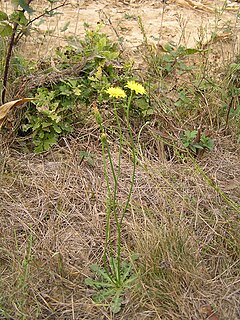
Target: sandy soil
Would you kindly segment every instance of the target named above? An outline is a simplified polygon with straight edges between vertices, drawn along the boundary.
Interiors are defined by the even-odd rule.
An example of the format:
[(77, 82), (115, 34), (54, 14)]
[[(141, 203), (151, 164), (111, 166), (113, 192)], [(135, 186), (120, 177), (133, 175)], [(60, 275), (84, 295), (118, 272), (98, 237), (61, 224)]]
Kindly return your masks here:
[[(37, 22), (41, 31), (41, 36), (36, 38), (31, 46), (29, 43), (29, 36), (27, 40), (29, 48), (28, 53), (38, 57), (48, 54), (53, 49), (63, 43), (66, 36), (82, 36), (84, 33), (84, 24), (87, 23), (94, 29), (99, 22), (103, 22), (104, 26), (103, 31), (115, 38), (120, 38), (123, 42), (124, 48), (138, 50), (143, 38), (138, 24), (137, 17), (141, 17), (145, 30), (149, 42), (157, 46), (161, 46), (170, 41), (176, 44), (180, 43), (188, 47), (196, 47), (200, 42), (206, 44), (210, 41), (212, 33), (215, 33), (217, 41), (226, 43), (231, 41), (233, 37), (239, 37), (239, 32), (240, 24), (237, 18), (240, 4), (234, 1), (210, 0), (163, 0), (111, 0), (70, 0), (69, 5), (59, 8), (59, 14), (47, 19), (45, 18)], [(46, 6), (46, 1), (36, 0), (39, 11)], [(5, 2), (5, 6), (9, 6), (8, 2)], [(235, 45), (239, 41), (234, 41)]]

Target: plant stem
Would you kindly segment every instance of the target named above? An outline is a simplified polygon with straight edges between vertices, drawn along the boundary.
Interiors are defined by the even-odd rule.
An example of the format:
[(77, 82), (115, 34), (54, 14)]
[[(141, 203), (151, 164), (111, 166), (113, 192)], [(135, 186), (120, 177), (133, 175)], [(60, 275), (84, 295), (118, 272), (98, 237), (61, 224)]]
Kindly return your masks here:
[[(110, 225), (111, 205), (111, 190), (107, 171), (107, 167), (105, 149), (105, 143), (106, 143), (105, 139), (101, 138), (102, 150), (102, 155), (104, 167), (104, 174), (107, 185), (107, 190), (106, 209), (106, 235), (104, 252), (103, 257), (104, 267), (106, 272), (113, 283), (115, 283), (111, 274), (108, 270), (107, 261), (107, 252), (109, 244), (110, 234)], [(102, 132), (103, 135), (104, 133), (104, 129), (102, 123), (100, 123), (100, 127)], [(110, 255), (112, 255), (111, 245), (110, 243)]]
[[(122, 146), (123, 142), (122, 133), (121, 127), (118, 115), (117, 110), (116, 102), (114, 100), (114, 112), (118, 127), (119, 131), (120, 138), (119, 141), (119, 148), (118, 163), (117, 180), (117, 184), (115, 184), (114, 193), (114, 203), (116, 203), (117, 190), (118, 184), (118, 180), (120, 175), (121, 169), (121, 164)], [(114, 216), (117, 228), (117, 256), (118, 276), (118, 281), (119, 287), (121, 284), (121, 226), (119, 222), (118, 216), (117, 216), (116, 212), (114, 212)]]
[[(133, 189), (135, 179), (136, 167), (136, 155), (134, 142), (132, 130), (129, 118), (130, 107), (132, 102), (133, 94), (132, 90), (130, 96), (128, 99), (127, 105), (126, 114), (127, 125), (131, 143), (132, 156), (133, 160), (133, 169), (130, 187), (128, 193), (127, 201), (125, 205), (120, 220), (117, 213), (117, 200), (118, 182), (121, 171), (121, 161), (123, 141), (123, 136), (120, 121), (118, 116), (117, 107), (116, 101), (114, 99), (114, 113), (118, 128), (120, 137), (119, 144), (118, 166), (117, 171), (114, 167), (112, 156), (110, 150), (109, 145), (105, 136), (103, 139), (104, 129), (102, 123), (100, 123), (100, 128), (102, 132), (102, 154), (104, 166), (104, 175), (106, 180), (107, 186), (107, 192), (108, 194), (106, 206), (106, 237), (104, 253), (104, 267), (110, 278), (117, 286), (117, 287), (121, 287), (122, 283), (121, 274), (121, 229), (123, 220), (129, 205)], [(112, 250), (111, 249), (111, 243), (110, 246), (110, 250), (108, 251), (110, 237), (110, 233), (111, 223), (110, 225), (111, 211), (113, 214), (117, 229), (117, 270), (115, 270), (115, 264)], [(111, 171), (113, 178), (114, 182), (113, 191), (111, 190), (107, 168), (107, 164), (106, 159), (108, 159), (110, 164)], [(111, 253), (109, 258), (111, 262), (110, 265), (112, 274), (110, 275), (108, 271), (107, 260), (107, 252)]]
[(18, 25), (19, 24), (15, 22), (13, 28), (12, 34), (9, 43), (7, 53), (4, 70), (3, 79), (3, 87), (1, 99), (1, 103), (3, 104), (5, 103), (6, 91), (7, 84), (9, 71), (10, 62), (12, 54), (14, 43), (16, 33)]
[[(118, 264), (118, 271), (116, 277), (117, 282), (119, 285), (121, 281), (120, 276), (120, 267), (121, 263), (120, 259), (121, 249), (119, 249), (119, 244), (121, 240), (121, 227), (118, 220), (116, 208), (117, 208), (117, 200), (116, 202), (118, 183), (118, 177), (116, 174), (111, 155), (109, 146), (107, 142), (106, 141), (106, 146), (108, 158), (109, 160), (112, 173), (114, 181), (114, 185), (113, 198), (111, 209), (113, 210), (113, 213), (115, 221), (117, 228), (118, 240), (117, 238), (118, 246), (118, 252), (117, 256)], [(116, 270), (113, 267), (114, 271)]]
[[(15, 41), (16, 34), (19, 23), (14, 21), (12, 34), (9, 43), (7, 53), (4, 70), (3, 79), (3, 87), (1, 99), (1, 103), (3, 104), (5, 103), (6, 91), (8, 78), (10, 62)], [(34, 0), (28, 0), (28, 6), (32, 1)], [(24, 13), (25, 11), (23, 8), (22, 12)]]
[[(48, 10), (36, 17), (29, 21), (26, 25), (26, 27), (27, 27), (37, 20), (58, 9), (61, 7), (68, 5), (70, 4), (65, 0), (62, 4), (50, 9), (51, 10)], [(22, 30), (20, 30), (20, 31), (17, 35), (15, 39), (15, 44), (21, 39), (24, 34)]]
[(127, 125), (130, 138), (131, 142), (132, 155), (133, 161), (133, 169), (131, 183), (130, 187), (126, 204), (123, 211), (122, 216), (120, 220), (120, 228), (129, 205), (132, 194), (134, 182), (135, 181), (136, 165), (136, 155), (135, 146), (133, 138), (132, 130), (130, 122), (129, 117), (130, 106), (132, 101), (133, 95), (133, 91), (131, 91), (131, 94), (128, 100), (127, 110), (126, 113)]

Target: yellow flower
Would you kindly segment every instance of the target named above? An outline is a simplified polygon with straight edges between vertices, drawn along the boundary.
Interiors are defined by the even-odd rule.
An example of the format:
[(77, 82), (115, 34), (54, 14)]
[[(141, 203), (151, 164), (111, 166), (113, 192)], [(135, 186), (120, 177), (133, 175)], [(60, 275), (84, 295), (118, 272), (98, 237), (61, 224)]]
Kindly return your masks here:
[(119, 87), (111, 87), (105, 91), (107, 92), (105, 93), (108, 93), (110, 97), (119, 98), (119, 97), (121, 98), (125, 98), (126, 96), (126, 92), (125, 94), (124, 90)]
[(136, 94), (140, 94), (142, 95), (146, 93), (145, 89), (144, 88), (141, 84), (134, 81), (128, 81), (126, 86), (124, 86), (130, 89), (130, 90), (135, 91)]

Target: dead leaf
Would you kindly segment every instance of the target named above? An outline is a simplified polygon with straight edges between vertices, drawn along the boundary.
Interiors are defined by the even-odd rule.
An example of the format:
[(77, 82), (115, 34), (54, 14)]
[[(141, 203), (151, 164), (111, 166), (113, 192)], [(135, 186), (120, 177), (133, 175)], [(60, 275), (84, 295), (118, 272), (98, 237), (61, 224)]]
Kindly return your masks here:
[(33, 100), (33, 98), (24, 98), (20, 99), (12, 101), (6, 103), (1, 106), (0, 107), (0, 129), (1, 129), (8, 114), (13, 108), (24, 104), (25, 103)]

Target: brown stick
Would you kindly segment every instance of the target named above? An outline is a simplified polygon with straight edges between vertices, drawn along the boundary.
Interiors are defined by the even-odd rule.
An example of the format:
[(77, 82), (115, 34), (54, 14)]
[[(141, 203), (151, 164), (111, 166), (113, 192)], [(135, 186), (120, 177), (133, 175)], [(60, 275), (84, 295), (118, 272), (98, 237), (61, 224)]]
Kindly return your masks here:
[[(8, 78), (10, 62), (12, 54), (13, 48), (15, 42), (15, 38), (17, 30), (17, 28), (19, 24), (18, 22), (15, 22), (13, 26), (13, 29), (12, 34), (10, 39), (7, 53), (4, 70), (3, 79), (3, 87), (1, 99), (1, 103), (4, 104), (5, 102), (6, 90)], [(28, 6), (32, 1), (34, 0), (28, 0)], [(22, 10), (23, 13), (26, 10)]]
[(234, 102), (234, 97), (231, 97), (230, 103), (229, 103), (227, 111), (226, 119), (226, 123), (224, 129), (225, 131), (228, 127), (230, 112), (233, 106)]
[(2, 92), (1, 103), (4, 104), (5, 102), (6, 90), (8, 78), (10, 62), (12, 54), (12, 52), (14, 44), (15, 37), (18, 25), (19, 24), (15, 22), (14, 24), (12, 33), (9, 44), (6, 58), (4, 71), (3, 80), (3, 88)]

